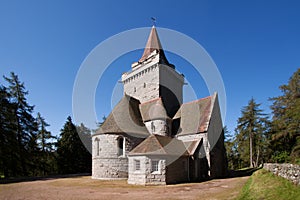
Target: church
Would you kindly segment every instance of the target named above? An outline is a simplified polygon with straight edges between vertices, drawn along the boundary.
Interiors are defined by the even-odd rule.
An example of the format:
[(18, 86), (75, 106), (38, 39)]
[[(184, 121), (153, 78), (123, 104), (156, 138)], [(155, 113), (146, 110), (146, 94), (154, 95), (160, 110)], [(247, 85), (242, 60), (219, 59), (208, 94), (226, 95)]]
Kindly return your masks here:
[(224, 142), (224, 134), (217, 93), (188, 103), (183, 103), (183, 95), (184, 75), (177, 72), (174, 65), (167, 60), (155, 27), (153, 25), (141, 59), (131, 65), (131, 71), (124, 73), (121, 78), (124, 88), (124, 95), (100, 127), (92, 136), (92, 178), (108, 180), (121, 179), (127, 179), (129, 184), (148, 185), (162, 185), (186, 182), (195, 182), (225, 176), (227, 169), (227, 163)]

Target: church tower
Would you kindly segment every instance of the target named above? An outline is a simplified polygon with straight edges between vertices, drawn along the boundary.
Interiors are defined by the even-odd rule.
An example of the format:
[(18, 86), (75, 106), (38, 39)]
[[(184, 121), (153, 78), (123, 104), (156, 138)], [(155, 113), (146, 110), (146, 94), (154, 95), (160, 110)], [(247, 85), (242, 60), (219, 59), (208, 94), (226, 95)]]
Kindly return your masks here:
[(150, 33), (147, 43), (142, 56), (139, 61), (132, 64), (132, 70), (123, 74), (122, 77), (122, 81), (124, 85), (124, 93), (137, 99), (142, 103), (144, 103), (154, 99), (161, 98), (164, 105), (166, 109), (167, 115), (172, 118), (182, 103), (183, 97), (182, 89), (184, 82), (184, 76), (176, 71), (174, 65), (170, 64), (167, 59), (161, 45), (155, 26), (153, 26)]

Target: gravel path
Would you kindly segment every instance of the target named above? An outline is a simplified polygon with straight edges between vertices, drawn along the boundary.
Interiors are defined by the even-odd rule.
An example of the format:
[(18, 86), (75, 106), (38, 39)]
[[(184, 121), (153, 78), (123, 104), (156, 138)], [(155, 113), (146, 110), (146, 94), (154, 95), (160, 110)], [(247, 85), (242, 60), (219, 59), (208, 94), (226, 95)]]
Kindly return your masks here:
[(145, 200), (149, 199), (153, 200), (158, 199), (207, 199), (211, 200), (216, 199), (234, 199), (238, 194), (248, 178), (249, 177), (243, 177), (213, 180), (200, 183), (194, 183), (160, 186), (139, 186), (129, 185), (124, 181), (107, 181), (93, 180), (88, 176), (83, 176), (85, 177), (49, 179), (27, 182), (4, 184), (0, 185), (0, 199), (28, 199), (32, 200), (43, 199), (60, 199), (64, 200), (83, 199), (96, 199), (137, 200), (141, 199)]

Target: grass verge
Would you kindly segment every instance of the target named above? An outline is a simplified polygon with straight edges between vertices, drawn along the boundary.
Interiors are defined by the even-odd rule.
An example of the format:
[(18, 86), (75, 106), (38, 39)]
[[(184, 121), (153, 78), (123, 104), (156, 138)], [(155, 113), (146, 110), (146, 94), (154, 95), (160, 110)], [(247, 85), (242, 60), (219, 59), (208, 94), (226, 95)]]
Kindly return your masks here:
[(257, 171), (251, 176), (243, 187), (243, 188), (237, 199), (238, 200), (262, 200), (260, 199), (267, 200), (300, 200), (300, 186), (296, 186), (287, 180), (281, 177), (276, 176), (273, 174), (263, 169)]

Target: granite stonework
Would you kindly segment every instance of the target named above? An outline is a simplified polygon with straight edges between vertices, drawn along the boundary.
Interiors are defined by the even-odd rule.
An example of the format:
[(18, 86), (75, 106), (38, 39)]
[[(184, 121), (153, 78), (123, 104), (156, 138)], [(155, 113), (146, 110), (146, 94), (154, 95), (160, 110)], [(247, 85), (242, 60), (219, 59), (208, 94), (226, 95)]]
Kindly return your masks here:
[(284, 178), (292, 182), (297, 185), (300, 185), (300, 165), (293, 164), (289, 164), (283, 163), (285, 164), (271, 163), (265, 163), (263, 167), (265, 169), (271, 172), (276, 175)]
[(164, 53), (155, 27), (152, 27), (142, 58), (132, 64), (131, 70), (123, 74), (121, 78), (124, 88), (124, 96), (114, 108), (100, 127), (92, 136), (92, 179), (127, 179), (129, 184), (150, 185), (162, 185), (181, 182), (200, 181), (209, 178), (225, 176), (227, 167), (223, 133), (223, 127), (217, 93), (207, 97), (183, 104), (183, 95), (184, 75), (176, 71), (174, 65), (169, 63)]
[[(128, 177), (128, 160), (127, 155), (136, 145), (140, 143), (143, 139), (139, 138), (113, 134), (101, 134), (97, 135), (93, 135), (92, 158), (92, 179), (120, 179)], [(122, 144), (119, 144), (121, 140)], [(121, 145), (124, 148), (120, 148)]]

